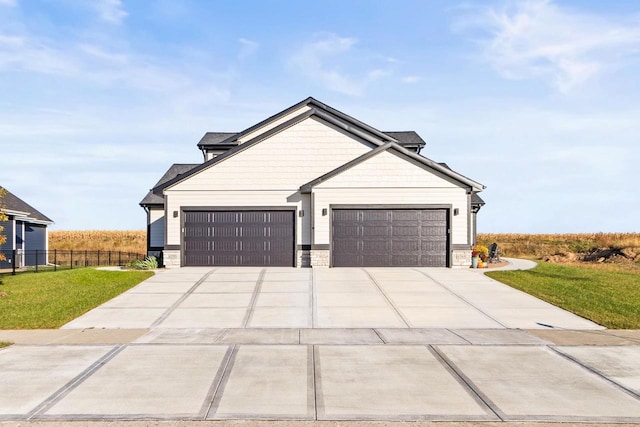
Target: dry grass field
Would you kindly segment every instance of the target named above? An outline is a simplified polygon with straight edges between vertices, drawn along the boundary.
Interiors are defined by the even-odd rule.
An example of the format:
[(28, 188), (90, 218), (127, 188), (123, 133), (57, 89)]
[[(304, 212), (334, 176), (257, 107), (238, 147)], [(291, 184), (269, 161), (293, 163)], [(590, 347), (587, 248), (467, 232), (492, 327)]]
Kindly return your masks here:
[[(605, 270), (609, 264), (624, 265), (634, 268), (640, 268), (640, 233), (593, 233), (571, 234), (478, 234), (478, 243), (488, 245), (494, 242), (498, 243), (501, 255), (509, 257), (520, 257), (567, 264), (598, 264)], [(583, 261), (594, 261), (589, 263)]]
[(88, 230), (86, 231), (49, 231), (49, 250), (107, 251), (119, 251), (146, 254), (146, 231), (114, 231)]

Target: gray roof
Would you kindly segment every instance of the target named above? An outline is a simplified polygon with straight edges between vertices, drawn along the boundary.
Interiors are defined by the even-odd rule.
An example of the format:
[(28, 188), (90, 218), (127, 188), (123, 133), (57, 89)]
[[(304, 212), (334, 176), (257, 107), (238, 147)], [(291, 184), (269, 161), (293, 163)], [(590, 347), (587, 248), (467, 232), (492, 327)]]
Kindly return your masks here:
[[(156, 195), (150, 194), (142, 200), (141, 205), (154, 204), (158, 205), (163, 203), (160, 199), (162, 195), (162, 190), (222, 161), (248, 148), (293, 124), (312, 116), (319, 118), (359, 137), (378, 147), (391, 143), (401, 150), (407, 150), (410, 146), (421, 147), (420, 142), (425, 143), (414, 131), (385, 133), (310, 97), (266, 119), (259, 123), (236, 134), (228, 132), (210, 132), (206, 134), (198, 145), (201, 149), (204, 146), (229, 145), (228, 149), (223, 153), (192, 168), (179, 176), (177, 175), (163, 182), (156, 185), (152, 191)], [(404, 154), (416, 159), (441, 172), (480, 191), (484, 186), (418, 154), (408, 152)], [(310, 106), (308, 110), (241, 144), (236, 143), (238, 139), (298, 109), (303, 105)], [(396, 136), (405, 141), (407, 148), (403, 147), (403, 143)]]
[(24, 201), (5, 189), (6, 193), (2, 200), (2, 206), (3, 210), (7, 211), (11, 211), (22, 212), (27, 213), (29, 218), (34, 220), (48, 222), (52, 223), (53, 221), (48, 217)]
[[(222, 143), (226, 144), (237, 145), (237, 141), (235, 137), (239, 135), (237, 132), (207, 132), (198, 143), (198, 147), (217, 145)], [(399, 144), (405, 147), (414, 147), (423, 148), (427, 143), (414, 131), (390, 131), (384, 133), (392, 138), (398, 140)]]
[(197, 144), (199, 148), (218, 144), (227, 145), (237, 145), (237, 139), (264, 126), (266, 124), (284, 116), (304, 105), (318, 108), (331, 113), (351, 123), (360, 128), (384, 138), (385, 135), (398, 142), (403, 146), (408, 147), (416, 147), (420, 149), (426, 145), (425, 141), (414, 131), (402, 131), (382, 132), (317, 100), (311, 97), (309, 97), (304, 100), (250, 127), (240, 132), (207, 132)]
[(171, 180), (187, 172), (197, 166), (199, 164), (173, 164), (148, 193), (140, 203), (141, 206), (154, 205), (164, 205), (164, 197), (161, 191), (154, 193), (154, 189)]
[(198, 143), (199, 147), (210, 145), (220, 144), (221, 142), (226, 140), (233, 136), (238, 134), (235, 132), (207, 132), (201, 139)]
[(471, 196), (471, 204), (473, 205), (477, 205), (481, 206), (485, 205), (485, 203), (483, 199), (476, 193), (473, 193)]
[(416, 147), (421, 148), (425, 146), (426, 142), (414, 131), (385, 131), (384, 133), (398, 140), (401, 146), (408, 147)]

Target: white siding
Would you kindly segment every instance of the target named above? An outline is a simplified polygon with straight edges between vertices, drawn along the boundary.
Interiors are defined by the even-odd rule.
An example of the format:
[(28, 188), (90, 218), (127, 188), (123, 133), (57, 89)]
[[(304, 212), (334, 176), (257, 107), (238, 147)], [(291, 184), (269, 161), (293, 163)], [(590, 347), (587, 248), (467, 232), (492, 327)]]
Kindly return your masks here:
[(165, 190), (166, 194), (176, 191), (229, 190), (288, 190), (295, 191), (302, 185), (354, 159), (370, 150), (369, 146), (313, 118), (309, 118), (219, 163), (212, 166)]
[(329, 188), (382, 187), (387, 188), (391, 187), (434, 188), (459, 188), (457, 184), (443, 177), (439, 173), (430, 170), (416, 161), (408, 161), (388, 151), (384, 151), (318, 185), (314, 188)]
[(250, 133), (245, 135), (239, 139), (239, 143), (243, 143), (252, 139), (259, 135), (264, 133), (293, 118), (311, 109), (308, 105), (304, 105), (298, 109), (274, 121), (267, 124), (261, 128), (257, 129)]
[(151, 247), (164, 247), (165, 222), (164, 213), (164, 209), (150, 209), (149, 214), (149, 243)]
[(314, 244), (330, 244), (330, 215), (322, 216), (322, 209), (329, 209), (330, 205), (341, 204), (370, 204), (451, 205), (452, 209), (459, 208), (459, 214), (452, 219), (452, 244), (468, 244), (468, 209), (466, 189), (461, 187), (414, 161), (408, 162), (394, 154), (384, 151), (314, 187), (314, 213), (315, 217)]
[(329, 244), (331, 239), (330, 234), (330, 214), (322, 216), (322, 208), (329, 210), (330, 205), (369, 205), (373, 204), (406, 205), (452, 205), (452, 209), (459, 208), (459, 215), (452, 217), (452, 244), (467, 244), (468, 223), (467, 210), (467, 198), (466, 191), (461, 188), (452, 188), (448, 189), (438, 188), (434, 189), (396, 188), (383, 189), (377, 188), (370, 189), (362, 188), (353, 189), (322, 189), (314, 190), (314, 210), (315, 220), (314, 229), (315, 237), (314, 244)]
[(356, 158), (370, 150), (371, 146), (313, 118), (308, 118), (233, 156), (165, 190), (165, 204), (167, 211), (167, 245), (180, 245), (180, 218), (174, 218), (172, 214), (183, 206), (294, 206), (305, 211), (305, 217), (296, 216), (296, 244), (310, 244), (310, 197), (300, 195), (298, 191), (300, 186)]

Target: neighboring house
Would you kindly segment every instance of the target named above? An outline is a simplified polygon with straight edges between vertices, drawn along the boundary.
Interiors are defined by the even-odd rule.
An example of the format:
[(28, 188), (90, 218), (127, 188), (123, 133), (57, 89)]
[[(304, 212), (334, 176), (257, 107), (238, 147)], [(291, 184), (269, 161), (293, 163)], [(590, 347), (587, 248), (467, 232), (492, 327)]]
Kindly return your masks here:
[(203, 164), (174, 164), (141, 202), (148, 215), (148, 253), (163, 256), (165, 267), (233, 265), (313, 266), (468, 266), (476, 233), (474, 217), (484, 203), (477, 194), (484, 189), (483, 185), (419, 154), (425, 143), (415, 132), (382, 132), (312, 98), (309, 98), (239, 133), (207, 132), (198, 144), (204, 156)]
[(0, 262), (0, 268), (12, 268), (14, 249), (16, 256), (15, 261), (17, 267), (36, 265), (36, 261), (40, 264), (46, 264), (46, 252), (48, 248), (48, 232), (47, 227), (54, 223), (51, 219), (7, 190), (5, 188), (6, 194), (2, 199), (1, 207), (8, 217), (8, 221), (0, 222), (4, 229), (1, 233), (7, 238), (5, 243), (0, 246), (0, 251), (5, 255), (6, 260)]

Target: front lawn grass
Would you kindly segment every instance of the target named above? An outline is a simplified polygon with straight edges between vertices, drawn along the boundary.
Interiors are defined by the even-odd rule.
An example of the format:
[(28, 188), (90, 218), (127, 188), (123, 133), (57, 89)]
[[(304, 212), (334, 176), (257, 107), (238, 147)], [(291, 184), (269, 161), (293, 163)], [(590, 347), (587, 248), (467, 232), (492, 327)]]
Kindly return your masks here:
[(610, 329), (640, 329), (640, 276), (637, 272), (620, 270), (615, 271), (567, 266), (541, 262), (533, 270), (513, 271), (498, 271), (486, 273), (488, 276), (597, 323)]
[(136, 285), (154, 274), (147, 271), (107, 271), (84, 268), (57, 272), (25, 273), (14, 276), (3, 276), (0, 291), (7, 295), (0, 298), (0, 329), (24, 329), (57, 328)]

